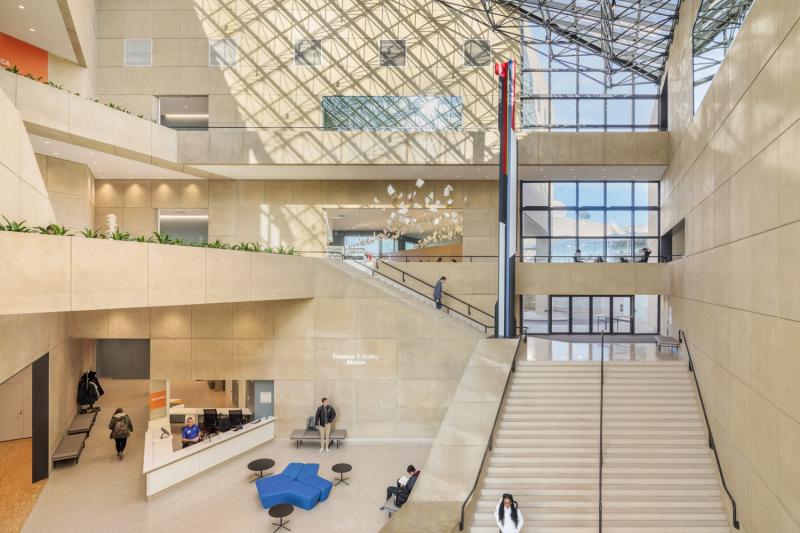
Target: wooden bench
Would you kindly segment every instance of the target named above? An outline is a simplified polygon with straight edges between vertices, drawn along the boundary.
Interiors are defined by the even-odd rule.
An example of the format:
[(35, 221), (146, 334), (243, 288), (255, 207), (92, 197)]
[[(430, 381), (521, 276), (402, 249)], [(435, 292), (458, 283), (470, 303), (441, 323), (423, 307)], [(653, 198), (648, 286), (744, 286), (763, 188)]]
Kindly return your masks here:
[(85, 445), (85, 441), (87, 437), (88, 433), (76, 433), (63, 436), (52, 456), (53, 467), (59, 462), (73, 460), (77, 465), (81, 453)]
[(658, 335), (655, 337), (657, 348), (657, 352), (661, 353), (663, 348), (668, 348), (677, 354), (679, 349), (680, 343), (678, 340), (673, 337), (670, 337)]
[(388, 512), (389, 519), (393, 514), (399, 512), (400, 508), (396, 505), (394, 495), (387, 500), (383, 506), (381, 506), (379, 510)]
[[(320, 436), (319, 431), (313, 430), (297, 429), (292, 432), (290, 436), (291, 440), (295, 441), (297, 449), (301, 443), (310, 442), (320, 443)], [(347, 437), (347, 431), (344, 429), (334, 429), (331, 433), (330, 441), (335, 442), (337, 448), (339, 448), (341, 441), (344, 441)]]
[(96, 419), (97, 413), (95, 412), (91, 412), (89, 413), (79, 414), (75, 417), (67, 430), (67, 434), (89, 433)]

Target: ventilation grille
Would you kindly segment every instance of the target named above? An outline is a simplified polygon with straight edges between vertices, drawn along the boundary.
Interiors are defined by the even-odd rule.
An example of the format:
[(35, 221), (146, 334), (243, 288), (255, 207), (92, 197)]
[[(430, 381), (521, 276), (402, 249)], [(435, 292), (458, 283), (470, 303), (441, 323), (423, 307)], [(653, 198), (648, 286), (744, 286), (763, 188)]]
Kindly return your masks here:
[(406, 66), (406, 42), (403, 40), (380, 40), (380, 66), (401, 67)]
[(475, 67), (488, 66), (491, 61), (491, 46), (488, 40), (471, 39), (473, 40), (466, 40), (464, 44), (464, 62), (465, 66), (471, 66)]
[(236, 40), (227, 38), (225, 39), (209, 39), (209, 66), (232, 66), (236, 64), (237, 58)]
[(322, 45), (321, 40), (303, 39), (295, 42), (295, 64), (299, 66), (317, 66), (321, 65), (322, 59)]
[(152, 41), (149, 39), (125, 39), (124, 44), (124, 66), (151, 66), (152, 62)]

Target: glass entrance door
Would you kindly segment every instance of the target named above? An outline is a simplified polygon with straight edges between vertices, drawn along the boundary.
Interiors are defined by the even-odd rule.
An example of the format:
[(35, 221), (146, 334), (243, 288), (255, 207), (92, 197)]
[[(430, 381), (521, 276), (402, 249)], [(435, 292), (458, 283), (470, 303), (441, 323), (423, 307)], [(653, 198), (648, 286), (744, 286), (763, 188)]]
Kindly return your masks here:
[(589, 333), (596, 334), (603, 332), (610, 334), (632, 334), (637, 331), (634, 327), (633, 296), (550, 296), (549, 333), (585, 334)]

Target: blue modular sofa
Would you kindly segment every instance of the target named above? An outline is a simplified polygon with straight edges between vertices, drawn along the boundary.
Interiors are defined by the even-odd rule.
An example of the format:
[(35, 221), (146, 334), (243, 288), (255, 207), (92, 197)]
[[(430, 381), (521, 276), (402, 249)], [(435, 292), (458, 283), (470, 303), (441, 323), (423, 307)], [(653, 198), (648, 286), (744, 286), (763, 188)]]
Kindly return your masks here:
[(288, 503), (307, 510), (311, 509), (319, 502), (327, 499), (333, 486), (331, 482), (318, 476), (319, 464), (293, 463), (288, 465), (281, 473), (273, 476), (258, 479), (255, 483), (257, 491), (263, 507), (267, 509), (281, 503)]

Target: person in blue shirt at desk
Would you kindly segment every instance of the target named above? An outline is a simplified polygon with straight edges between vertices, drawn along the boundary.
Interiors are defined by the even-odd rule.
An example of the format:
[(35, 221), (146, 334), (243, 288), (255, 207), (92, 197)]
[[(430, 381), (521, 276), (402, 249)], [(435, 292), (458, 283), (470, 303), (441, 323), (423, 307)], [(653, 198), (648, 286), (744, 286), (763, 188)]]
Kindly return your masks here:
[(200, 430), (193, 417), (189, 416), (186, 420), (186, 426), (183, 427), (181, 435), (182, 447), (183, 449), (200, 441)]

